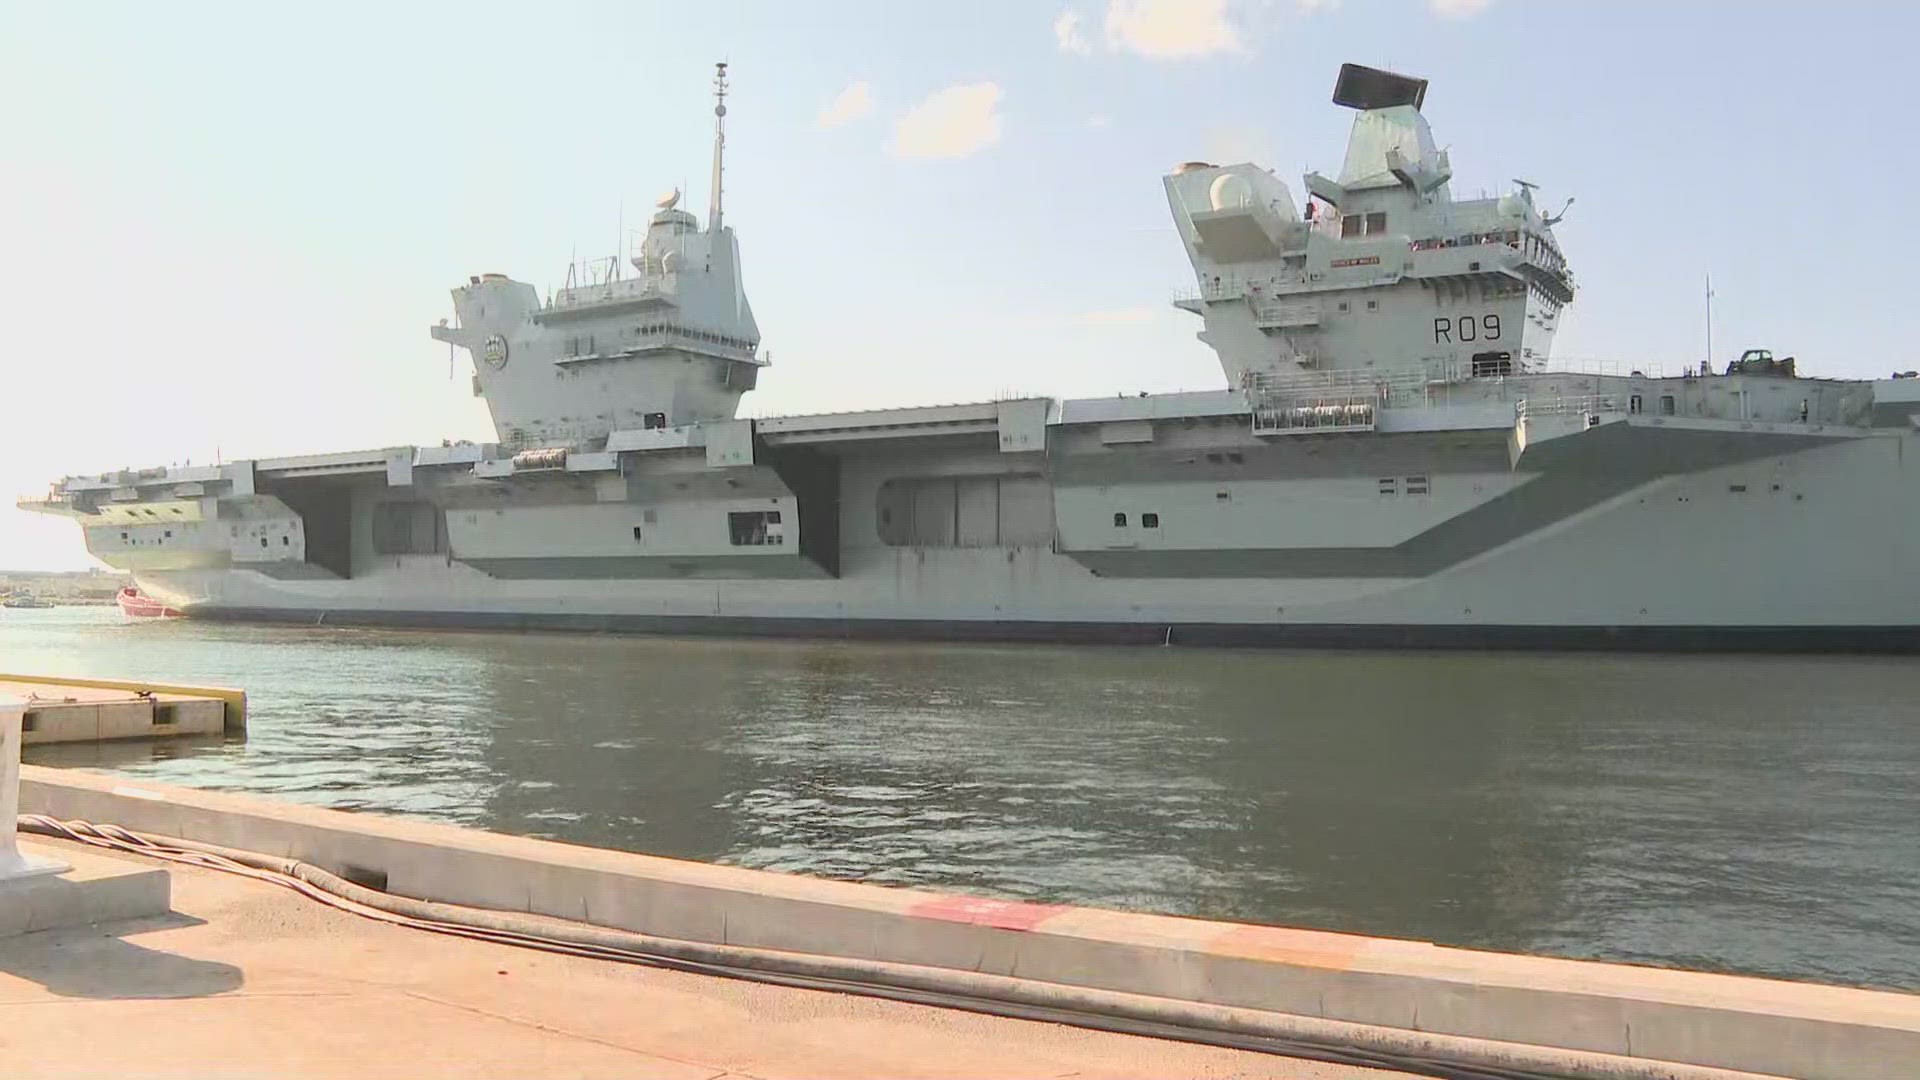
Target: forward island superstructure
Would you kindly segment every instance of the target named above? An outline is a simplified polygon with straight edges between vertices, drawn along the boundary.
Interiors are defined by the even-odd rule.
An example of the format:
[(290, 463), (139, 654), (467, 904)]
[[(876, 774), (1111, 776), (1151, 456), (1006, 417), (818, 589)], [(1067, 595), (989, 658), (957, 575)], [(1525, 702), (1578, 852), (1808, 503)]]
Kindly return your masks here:
[(1307, 173), (1298, 192), (1255, 164), (1184, 163), (1163, 179), (1169, 208), (1196, 275), (1178, 306), (1195, 315), (1226, 376), (1220, 391), (1079, 400), (1037, 398), (754, 420), (737, 414), (767, 364), (743, 284), (740, 248), (721, 208), (726, 71), (717, 74), (713, 201), (704, 223), (666, 196), (628, 259), (584, 264), (551, 297), (499, 274), (476, 275), (453, 291), (455, 318), (431, 333), (469, 353), (499, 440), (71, 476), (22, 507), (75, 517), (96, 557), (133, 574), (143, 592), (190, 616), (367, 623), (833, 635), (1081, 639), (1209, 644), (1910, 649), (1920, 644), (1920, 591), (1900, 570), (1914, 556), (1920, 481), (1907, 464), (1920, 381), (1795, 378), (1790, 361), (1656, 374), (1576, 372), (1550, 362), (1552, 336), (1577, 286), (1530, 183), (1497, 198), (1455, 200), (1450, 163), (1423, 115), (1426, 81), (1348, 64), (1333, 99), (1356, 114), (1338, 177)]

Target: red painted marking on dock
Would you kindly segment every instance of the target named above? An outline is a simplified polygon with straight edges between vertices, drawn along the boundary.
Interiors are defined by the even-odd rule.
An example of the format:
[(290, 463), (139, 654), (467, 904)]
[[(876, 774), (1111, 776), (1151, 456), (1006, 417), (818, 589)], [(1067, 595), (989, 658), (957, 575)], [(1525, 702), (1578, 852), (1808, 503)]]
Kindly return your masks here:
[(1070, 909), (1065, 905), (1053, 905), (960, 896), (950, 896), (914, 905), (907, 910), (909, 915), (1019, 931), (1030, 930), (1055, 915)]

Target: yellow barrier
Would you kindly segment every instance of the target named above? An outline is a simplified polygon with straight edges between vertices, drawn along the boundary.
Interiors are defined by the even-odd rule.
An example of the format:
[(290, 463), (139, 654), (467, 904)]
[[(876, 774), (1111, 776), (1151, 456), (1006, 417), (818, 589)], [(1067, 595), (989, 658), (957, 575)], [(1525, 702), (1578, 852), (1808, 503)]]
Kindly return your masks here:
[(247, 722), (247, 700), (245, 691), (231, 688), (195, 686), (133, 680), (96, 679), (68, 676), (55, 676), (0, 673), (0, 681), (60, 686), (173, 694), (217, 698), (224, 703), (224, 734), (229, 737), (245, 735)]

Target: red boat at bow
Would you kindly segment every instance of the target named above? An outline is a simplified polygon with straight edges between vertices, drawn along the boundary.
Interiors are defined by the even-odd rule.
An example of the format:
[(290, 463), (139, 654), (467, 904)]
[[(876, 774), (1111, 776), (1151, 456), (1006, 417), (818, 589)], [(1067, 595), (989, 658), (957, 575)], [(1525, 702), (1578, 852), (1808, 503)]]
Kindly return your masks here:
[(166, 606), (160, 601), (141, 593), (135, 586), (122, 587), (116, 597), (117, 603), (126, 616), (138, 618), (154, 618), (179, 617), (182, 613)]

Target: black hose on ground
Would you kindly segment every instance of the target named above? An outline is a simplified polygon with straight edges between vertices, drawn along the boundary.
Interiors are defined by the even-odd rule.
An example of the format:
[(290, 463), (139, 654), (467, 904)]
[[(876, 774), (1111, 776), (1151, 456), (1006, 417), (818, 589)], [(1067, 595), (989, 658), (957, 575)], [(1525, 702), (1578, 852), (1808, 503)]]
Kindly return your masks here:
[(182, 839), (138, 834), (119, 827), (24, 813), (17, 821), (21, 831), (223, 871), (282, 886), (335, 908), (390, 924), (543, 951), (795, 988), (844, 993), (977, 1013), (1459, 1080), (1546, 1080), (1557, 1077), (1596, 1080), (1752, 1080), (1753, 1074), (1595, 1053), (1490, 1041), (1147, 996), (957, 970), (672, 939), (516, 913), (466, 907), (398, 896), (358, 884), (305, 862)]

